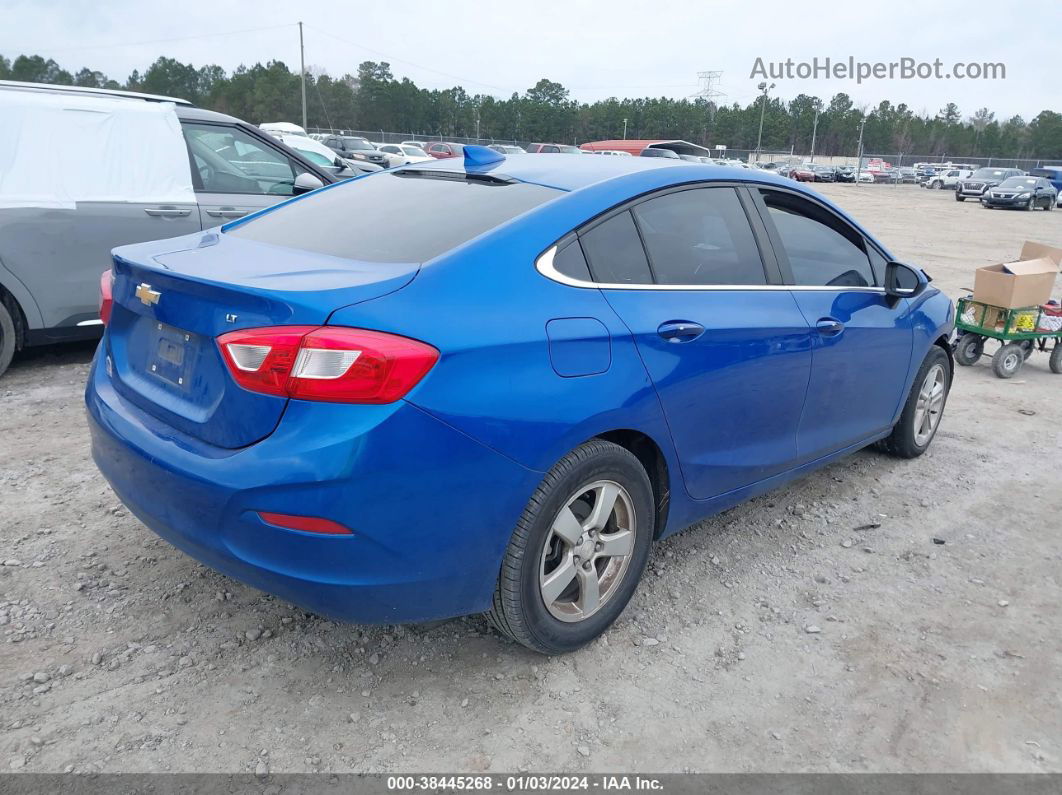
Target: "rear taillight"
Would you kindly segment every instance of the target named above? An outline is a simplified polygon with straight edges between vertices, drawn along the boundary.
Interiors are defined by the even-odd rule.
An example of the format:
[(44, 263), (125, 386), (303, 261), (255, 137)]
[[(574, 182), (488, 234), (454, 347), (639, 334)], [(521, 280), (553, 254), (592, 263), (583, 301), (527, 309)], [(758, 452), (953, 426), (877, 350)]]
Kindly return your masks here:
[(109, 269), (101, 273), (100, 282), (99, 316), (104, 325), (108, 324), (110, 319), (113, 303), (112, 287), (113, 287), (113, 271)]
[(420, 381), (438, 359), (438, 350), (424, 343), (389, 333), (334, 326), (279, 326), (229, 332), (219, 337), (218, 342), (229, 370), (239, 385), (251, 391), (308, 400), (375, 404), (390, 403), (403, 397)]

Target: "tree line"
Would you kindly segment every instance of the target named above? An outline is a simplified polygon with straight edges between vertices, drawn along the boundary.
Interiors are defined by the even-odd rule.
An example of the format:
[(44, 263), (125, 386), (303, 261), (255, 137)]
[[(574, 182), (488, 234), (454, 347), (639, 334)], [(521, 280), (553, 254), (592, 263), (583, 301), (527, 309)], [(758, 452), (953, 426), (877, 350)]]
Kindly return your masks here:
[[(859, 107), (843, 92), (826, 101), (801, 93), (791, 100), (767, 96), (744, 105), (662, 97), (610, 98), (586, 104), (574, 100), (562, 84), (546, 79), (507, 98), (468, 93), (460, 86), (441, 90), (422, 88), (407, 78), (396, 78), (387, 62), (365, 61), (353, 73), (336, 77), (311, 66), (307, 76), (307, 123), (314, 128), (406, 132), (424, 136), (493, 138), (498, 140), (580, 142), (624, 137), (682, 139), (708, 146), (722, 144), (732, 149), (755, 149), (762, 115), (762, 150), (810, 152), (813, 134), (817, 155), (850, 155), (855, 152), (861, 125), (866, 153), (962, 157), (1062, 159), (1062, 113), (1045, 109), (1028, 122), (1019, 115), (999, 120), (989, 108), (979, 108), (966, 118), (952, 102), (933, 115), (916, 112), (905, 104), (882, 100), (877, 106)], [(301, 120), (300, 75), (280, 60), (242, 66), (230, 73), (216, 65), (196, 67), (167, 57), (160, 57), (142, 73), (135, 69), (123, 83), (86, 67), (74, 73), (39, 55), (22, 55), (9, 59), (0, 54), (0, 79), (124, 89), (186, 98), (196, 104), (253, 122)]]

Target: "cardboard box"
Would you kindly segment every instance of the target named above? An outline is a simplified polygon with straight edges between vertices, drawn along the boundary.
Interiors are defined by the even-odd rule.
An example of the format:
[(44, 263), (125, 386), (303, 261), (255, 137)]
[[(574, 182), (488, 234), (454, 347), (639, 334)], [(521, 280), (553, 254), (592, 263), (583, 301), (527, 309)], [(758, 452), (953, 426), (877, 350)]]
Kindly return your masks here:
[(1028, 241), (1023, 245), (1019, 260), (981, 267), (975, 271), (974, 300), (997, 307), (1016, 308), (1042, 305), (1050, 299), (1062, 257), (1062, 249)]

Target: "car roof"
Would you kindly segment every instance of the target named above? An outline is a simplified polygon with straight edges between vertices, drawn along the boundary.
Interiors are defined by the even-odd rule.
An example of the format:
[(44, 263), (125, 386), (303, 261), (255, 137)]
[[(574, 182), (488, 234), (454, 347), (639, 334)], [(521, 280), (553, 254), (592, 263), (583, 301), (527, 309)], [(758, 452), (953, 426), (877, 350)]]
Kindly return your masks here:
[(173, 97), (121, 90), (104, 89), (91, 87), (0, 80), (0, 88), (21, 90), (44, 91), (54, 93), (75, 94), (87, 96), (97, 96), (132, 99), (157, 102), (171, 102), (179, 106), (192, 107), (192, 103), (185, 99)]
[(176, 111), (179, 119), (190, 121), (198, 121), (235, 123), (248, 124), (238, 118), (217, 112), (193, 106), (177, 106)]

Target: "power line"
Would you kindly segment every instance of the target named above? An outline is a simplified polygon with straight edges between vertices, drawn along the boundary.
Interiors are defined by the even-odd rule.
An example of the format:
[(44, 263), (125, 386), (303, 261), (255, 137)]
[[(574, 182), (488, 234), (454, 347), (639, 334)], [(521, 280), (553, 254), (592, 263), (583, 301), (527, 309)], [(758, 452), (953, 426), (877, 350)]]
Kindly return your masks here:
[(410, 61), (392, 57), (387, 54), (366, 45), (349, 40), (316, 26), (307, 25), (305, 26), (348, 45), (365, 50), (391, 62), (403, 64), (444, 76), (462, 83), (470, 83), (484, 86), (505, 92), (509, 90), (503, 87), (455, 75)]
[(189, 36), (166, 38), (134, 42), (127, 41), (104, 44), (86, 45), (74, 47), (54, 48), (50, 46), (42, 47), (26, 47), (22, 45), (17, 46), (27, 51), (37, 51), (41, 50), (53, 53), (59, 53), (86, 50), (141, 46), (145, 45), (212, 38), (293, 27), (294, 23), (260, 27), (223, 32), (211, 33)]

